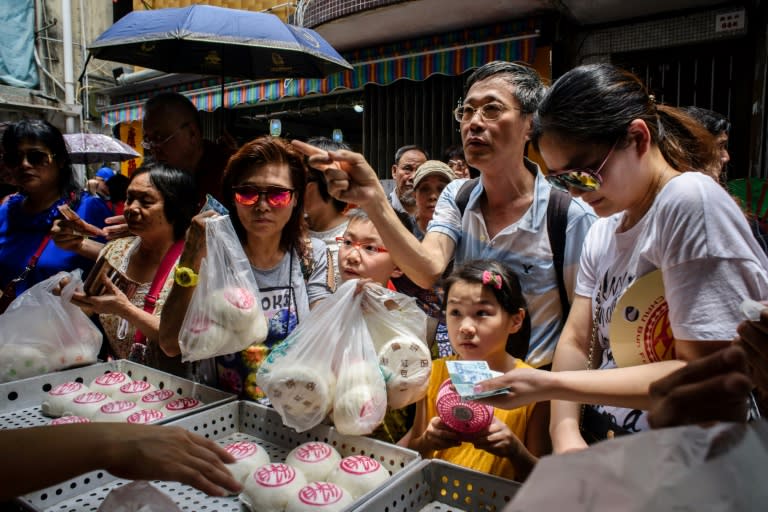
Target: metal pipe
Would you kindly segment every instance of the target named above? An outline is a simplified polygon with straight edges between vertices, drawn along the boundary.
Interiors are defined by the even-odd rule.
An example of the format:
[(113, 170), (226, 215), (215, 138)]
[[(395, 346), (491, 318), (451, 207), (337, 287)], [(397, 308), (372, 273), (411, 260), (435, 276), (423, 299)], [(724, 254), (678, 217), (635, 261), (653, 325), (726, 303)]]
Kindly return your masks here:
[(72, 22), (71, 15), (71, 0), (61, 0), (62, 20), (63, 44), (64, 83), (65, 91), (65, 107), (64, 112), (66, 116), (66, 133), (72, 133), (76, 132), (75, 119), (76, 114), (75, 109), (75, 85), (74, 76)]

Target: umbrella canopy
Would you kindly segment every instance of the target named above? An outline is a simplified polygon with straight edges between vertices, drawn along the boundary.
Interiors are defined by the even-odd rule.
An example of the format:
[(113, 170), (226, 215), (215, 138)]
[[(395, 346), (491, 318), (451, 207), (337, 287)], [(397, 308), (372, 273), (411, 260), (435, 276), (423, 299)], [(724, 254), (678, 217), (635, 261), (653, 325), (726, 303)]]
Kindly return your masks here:
[(119, 20), (100, 36), (88, 47), (91, 56), (101, 59), (135, 65), (172, 73), (192, 73), (256, 79), (279, 78), (319, 78), (352, 67), (335, 49), (313, 30), (287, 24), (273, 14), (201, 5), (194, 5), (189, 7), (134, 11)]
[(129, 160), (142, 156), (128, 145), (119, 140), (104, 134), (86, 133), (73, 133), (64, 135), (72, 162), (76, 164), (85, 164), (103, 162), (107, 161), (112, 162)]

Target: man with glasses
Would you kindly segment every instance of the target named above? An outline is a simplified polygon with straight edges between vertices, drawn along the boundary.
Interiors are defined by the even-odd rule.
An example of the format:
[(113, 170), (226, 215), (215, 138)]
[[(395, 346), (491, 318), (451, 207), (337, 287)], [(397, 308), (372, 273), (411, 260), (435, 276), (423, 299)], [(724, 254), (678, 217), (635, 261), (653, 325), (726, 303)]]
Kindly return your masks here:
[[(455, 180), (443, 190), (424, 239), (421, 243), (401, 225), (393, 210), (387, 207), (386, 199), (373, 171), (360, 154), (334, 154), (348, 173), (327, 172), (331, 194), (343, 200), (356, 203), (368, 213), (399, 268), (421, 287), (428, 288), (438, 280), (452, 259), (457, 265), (470, 259), (483, 258), (500, 260), (511, 267), (519, 276), (531, 315), (532, 333), (527, 362), (535, 367), (549, 367), (565, 318), (548, 230), (548, 205), (552, 188), (535, 163), (524, 157), (535, 111), (544, 91), (540, 76), (530, 67), (514, 63), (495, 61), (482, 66), (467, 79), (464, 102), (455, 110), (467, 163), (481, 172), (481, 178), (468, 191), (468, 197), (463, 209), (457, 201), (467, 180)], [(566, 224), (562, 268), (564, 285), (571, 298), (583, 240), (595, 217), (585, 203), (565, 197), (564, 220)], [(321, 161), (328, 156), (311, 148), (303, 149), (318, 156), (310, 158)]]
[(407, 145), (398, 149), (395, 154), (395, 163), (392, 167), (392, 177), (395, 183), (395, 189), (390, 193), (389, 201), (394, 209), (413, 216), (416, 212), (416, 202), (413, 190), (413, 177), (419, 166), (430, 158), (425, 150), (417, 145)]
[(197, 109), (187, 97), (177, 93), (161, 93), (149, 99), (145, 104), (143, 122), (143, 147), (153, 160), (171, 167), (190, 173), (195, 177), (198, 188), (200, 202), (204, 202), (205, 194), (210, 194), (221, 200), (221, 176), (231, 154), (229, 150), (211, 141), (204, 139)]

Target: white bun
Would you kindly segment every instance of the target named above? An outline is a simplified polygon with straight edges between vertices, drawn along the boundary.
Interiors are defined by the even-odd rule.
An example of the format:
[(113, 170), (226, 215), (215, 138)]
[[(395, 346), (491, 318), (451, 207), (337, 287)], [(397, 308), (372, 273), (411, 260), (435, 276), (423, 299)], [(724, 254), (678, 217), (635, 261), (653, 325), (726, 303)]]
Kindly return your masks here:
[(41, 410), (44, 415), (51, 417), (59, 417), (63, 415), (65, 409), (75, 396), (90, 391), (84, 384), (77, 382), (67, 382), (54, 387), (46, 394), (41, 406)]
[(93, 421), (98, 422), (126, 422), (129, 416), (139, 411), (140, 409), (135, 402), (128, 400), (118, 400), (102, 405), (92, 417)]
[(313, 512), (317, 511), (328, 512), (340, 512), (353, 502), (353, 499), (349, 492), (337, 485), (329, 482), (312, 482), (303, 487), (288, 501), (285, 512)]
[(165, 404), (161, 410), (166, 416), (170, 416), (184, 413), (197, 408), (202, 407), (203, 403), (197, 399), (186, 397), (181, 397), (173, 400)]
[(169, 389), (156, 389), (142, 395), (140, 399), (136, 403), (143, 408), (155, 409), (160, 410), (168, 403), (178, 398), (175, 392)]
[(258, 504), (252, 508), (261, 512), (283, 512), (287, 504), (308, 482), (302, 472), (286, 464), (278, 463), (270, 463), (257, 468), (246, 478), (244, 485), (244, 492), (252, 504)]
[(116, 400), (130, 400), (138, 403), (142, 396), (156, 389), (153, 385), (145, 381), (131, 381), (124, 384), (117, 389), (111, 396)]
[(264, 316), (257, 298), (252, 292), (245, 288), (237, 287), (226, 287), (214, 291), (207, 300), (209, 315), (211, 320), (233, 331), (241, 332), (250, 328), (257, 316)]
[(386, 383), (388, 406), (393, 409), (399, 409), (417, 401), (424, 397), (428, 387), (431, 370), (431, 354), (425, 344), (416, 337), (398, 336), (385, 344), (378, 353), (379, 360)]
[(69, 415), (80, 416), (92, 419), (98, 411), (100, 407), (112, 401), (110, 397), (104, 393), (91, 391), (75, 396), (63, 409), (63, 415)]
[(271, 403), (281, 415), (285, 424), (292, 428), (305, 430), (319, 423), (326, 417), (332, 406), (333, 387), (335, 383), (331, 375), (327, 374), (323, 375), (319, 372), (305, 365), (296, 364), (289, 367), (278, 368), (270, 373), (266, 385), (259, 384), (265, 392)]
[(308, 481), (325, 481), (332, 470), (333, 471), (341, 460), (341, 456), (330, 444), (322, 442), (308, 442), (300, 445), (289, 452), (284, 462), (302, 472)]
[(165, 414), (161, 411), (156, 409), (140, 409), (127, 417), (126, 422), (133, 424), (147, 424), (156, 422), (166, 418)]
[(270, 462), (270, 458), (265, 449), (255, 442), (243, 441), (239, 441), (228, 444), (223, 448), (236, 458), (236, 462), (227, 465), (230, 472), (242, 485), (252, 472), (257, 468)]
[(132, 380), (127, 374), (120, 372), (109, 372), (95, 378), (88, 386), (92, 391), (104, 393), (112, 397), (121, 386), (132, 381)]
[(390, 476), (390, 472), (376, 460), (370, 457), (363, 455), (354, 455), (345, 458), (339, 463), (337, 467), (328, 477), (328, 481), (336, 484), (345, 489), (356, 499), (360, 497), (384, 483)]
[(371, 433), (383, 420), (386, 410), (386, 394), (384, 386), (359, 385), (351, 389), (338, 393), (334, 401), (333, 414), (334, 425), (339, 432), (346, 435), (366, 435)]

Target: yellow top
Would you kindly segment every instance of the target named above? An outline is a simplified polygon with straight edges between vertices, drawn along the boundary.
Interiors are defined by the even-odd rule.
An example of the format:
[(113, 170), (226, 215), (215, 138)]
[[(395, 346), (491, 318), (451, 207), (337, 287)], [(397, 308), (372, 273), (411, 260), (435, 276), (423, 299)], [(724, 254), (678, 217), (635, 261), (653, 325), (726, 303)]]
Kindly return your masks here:
[[(510, 460), (505, 457), (499, 457), (483, 450), (477, 449), (470, 443), (464, 442), (460, 446), (441, 450), (437, 450), (428, 455), (429, 458), (437, 458), (479, 471), (514, 480), (515, 476), (514, 468)], [(449, 360), (455, 360), (459, 357), (454, 355), (434, 360), (426, 400), (426, 421), (438, 415), (436, 405), (437, 394), (440, 386), (449, 376), (445, 362)], [(506, 424), (519, 439), (524, 442), (529, 420), (536, 404), (532, 403), (512, 410), (494, 409), (494, 416)], [(516, 368), (532, 368), (520, 360), (516, 360)]]

